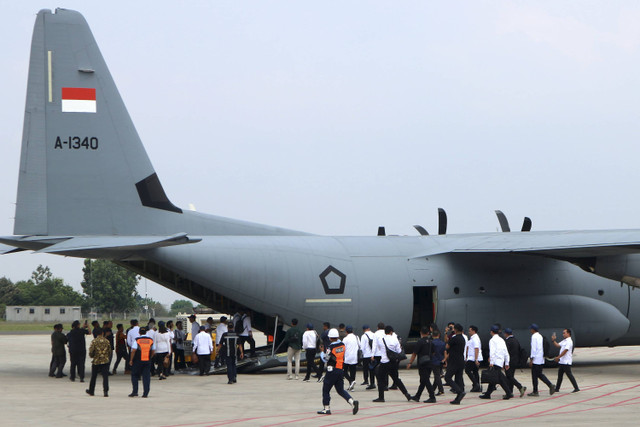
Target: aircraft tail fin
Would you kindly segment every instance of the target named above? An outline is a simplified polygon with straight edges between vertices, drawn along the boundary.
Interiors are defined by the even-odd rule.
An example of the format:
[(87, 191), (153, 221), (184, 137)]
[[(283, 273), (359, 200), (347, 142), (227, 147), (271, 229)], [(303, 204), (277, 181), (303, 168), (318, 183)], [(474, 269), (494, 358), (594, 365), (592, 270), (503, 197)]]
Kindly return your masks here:
[(15, 235), (147, 235), (170, 234), (169, 226), (182, 211), (168, 200), (86, 21), (80, 13), (57, 8), (55, 13), (45, 9), (38, 13), (32, 39), (14, 231)]

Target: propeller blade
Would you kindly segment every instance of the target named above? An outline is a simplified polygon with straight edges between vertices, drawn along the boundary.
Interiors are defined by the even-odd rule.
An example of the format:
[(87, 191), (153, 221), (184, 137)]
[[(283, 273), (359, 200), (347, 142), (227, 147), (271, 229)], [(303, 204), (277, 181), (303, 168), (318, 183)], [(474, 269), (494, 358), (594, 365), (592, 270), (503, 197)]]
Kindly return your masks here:
[(386, 236), (385, 226), (379, 226), (377, 236)]
[(420, 234), (420, 235), (424, 236), (429, 235), (429, 234), (425, 228), (420, 225), (414, 225), (414, 227)]
[(501, 228), (503, 232), (510, 232), (510, 228), (506, 217), (502, 211), (498, 210), (495, 211), (495, 212), (498, 218), (500, 225)]
[(525, 216), (521, 231), (524, 232), (528, 232), (531, 230), (532, 226), (532, 222), (530, 218)]
[(438, 208), (438, 219), (439, 223), (438, 232), (439, 235), (445, 235), (447, 230), (447, 215), (444, 209), (440, 208)]

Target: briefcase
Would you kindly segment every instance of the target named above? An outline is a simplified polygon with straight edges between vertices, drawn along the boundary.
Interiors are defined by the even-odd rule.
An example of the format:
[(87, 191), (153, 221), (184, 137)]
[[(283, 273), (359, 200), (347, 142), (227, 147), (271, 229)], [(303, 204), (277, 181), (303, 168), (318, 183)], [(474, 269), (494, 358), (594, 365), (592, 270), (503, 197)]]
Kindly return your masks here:
[(481, 373), (481, 383), (486, 384), (497, 384), (499, 381), (499, 372), (497, 369), (490, 368), (483, 370)]

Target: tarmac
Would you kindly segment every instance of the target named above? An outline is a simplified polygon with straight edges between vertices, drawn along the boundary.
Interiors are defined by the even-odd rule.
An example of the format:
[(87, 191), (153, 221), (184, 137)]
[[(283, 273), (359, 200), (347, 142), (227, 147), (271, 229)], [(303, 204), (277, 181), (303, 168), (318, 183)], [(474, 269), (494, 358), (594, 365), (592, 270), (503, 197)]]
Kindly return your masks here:
[[(85, 383), (47, 377), (50, 355), (50, 335), (26, 335), (4, 334), (0, 336), (0, 426), (40, 425), (95, 426), (130, 425), (189, 427), (220, 426), (329, 426), (333, 425), (374, 426), (409, 425), (459, 426), (503, 424), (508, 425), (580, 425), (591, 424), (638, 425), (640, 397), (640, 347), (592, 348), (575, 349), (573, 372), (582, 391), (570, 394), (572, 386), (565, 377), (562, 391), (551, 396), (543, 384), (539, 398), (525, 397), (503, 401), (500, 387), (493, 395), (491, 400), (480, 400), (477, 393), (468, 393), (460, 406), (449, 405), (453, 397), (448, 391), (434, 404), (408, 402), (399, 391), (386, 392), (386, 403), (372, 403), (378, 392), (364, 390), (364, 386), (357, 385), (352, 395), (360, 404), (360, 411), (354, 417), (348, 404), (332, 390), (332, 415), (316, 415), (321, 408), (321, 384), (314, 381), (286, 380), (286, 371), (280, 368), (267, 372), (239, 375), (237, 384), (228, 385), (226, 375), (198, 376), (177, 374), (164, 381), (152, 380), (149, 399), (127, 397), (131, 390), (130, 377), (123, 375), (121, 366), (117, 375), (110, 377), (109, 398), (102, 397), (102, 381), (98, 378), (95, 397), (85, 394), (90, 376), (90, 359), (87, 359), (87, 375)], [(419, 383), (417, 370), (401, 369), (401, 379), (413, 394)], [(517, 371), (516, 377), (531, 391), (530, 371)], [(547, 368), (544, 372), (554, 384), (558, 370)], [(358, 384), (362, 382), (362, 374), (358, 371)], [(68, 360), (64, 372), (68, 373)]]

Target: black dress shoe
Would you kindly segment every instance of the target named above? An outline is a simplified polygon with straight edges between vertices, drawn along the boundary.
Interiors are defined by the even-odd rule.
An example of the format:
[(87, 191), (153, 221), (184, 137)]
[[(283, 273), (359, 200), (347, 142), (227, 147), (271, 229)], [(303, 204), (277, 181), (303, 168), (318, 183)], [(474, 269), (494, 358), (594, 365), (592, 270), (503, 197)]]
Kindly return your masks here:
[(353, 404), (352, 413), (354, 415), (356, 415), (359, 409), (359, 401), (355, 400), (354, 400)]
[(436, 403), (436, 401), (435, 396), (434, 398), (430, 398), (427, 400), (423, 401), (423, 403)]
[(503, 396), (503, 400), (508, 400), (514, 397), (514, 395), (512, 394), (507, 394)]
[(376, 398), (378, 399), (374, 399), (373, 402), (385, 402), (385, 399), (381, 398)]
[(94, 396), (94, 393), (92, 392), (88, 389), (85, 390), (85, 391), (88, 395), (93, 396)]
[(368, 390), (376, 389), (376, 386), (373, 384), (372, 384), (368, 386), (367, 385), (366, 390)]
[(491, 396), (486, 394), (482, 394), (478, 397), (481, 399), (487, 399), (487, 400), (491, 399)]
[(408, 399), (411, 400), (412, 400), (416, 402), (419, 402), (419, 397), (415, 396), (412, 396)]
[(108, 394), (108, 392), (104, 392), (104, 397), (109, 397)]
[(393, 385), (386, 390), (398, 390), (398, 387), (394, 385)]
[(129, 397), (136, 397), (139, 395), (136, 393), (132, 393), (127, 396)]
[(144, 394), (140, 397), (144, 398), (148, 398), (148, 395), (146, 394)]
[[(361, 385), (369, 385), (368, 381), (366, 381), (360, 384)], [(50, 376), (52, 376), (51, 374)]]

